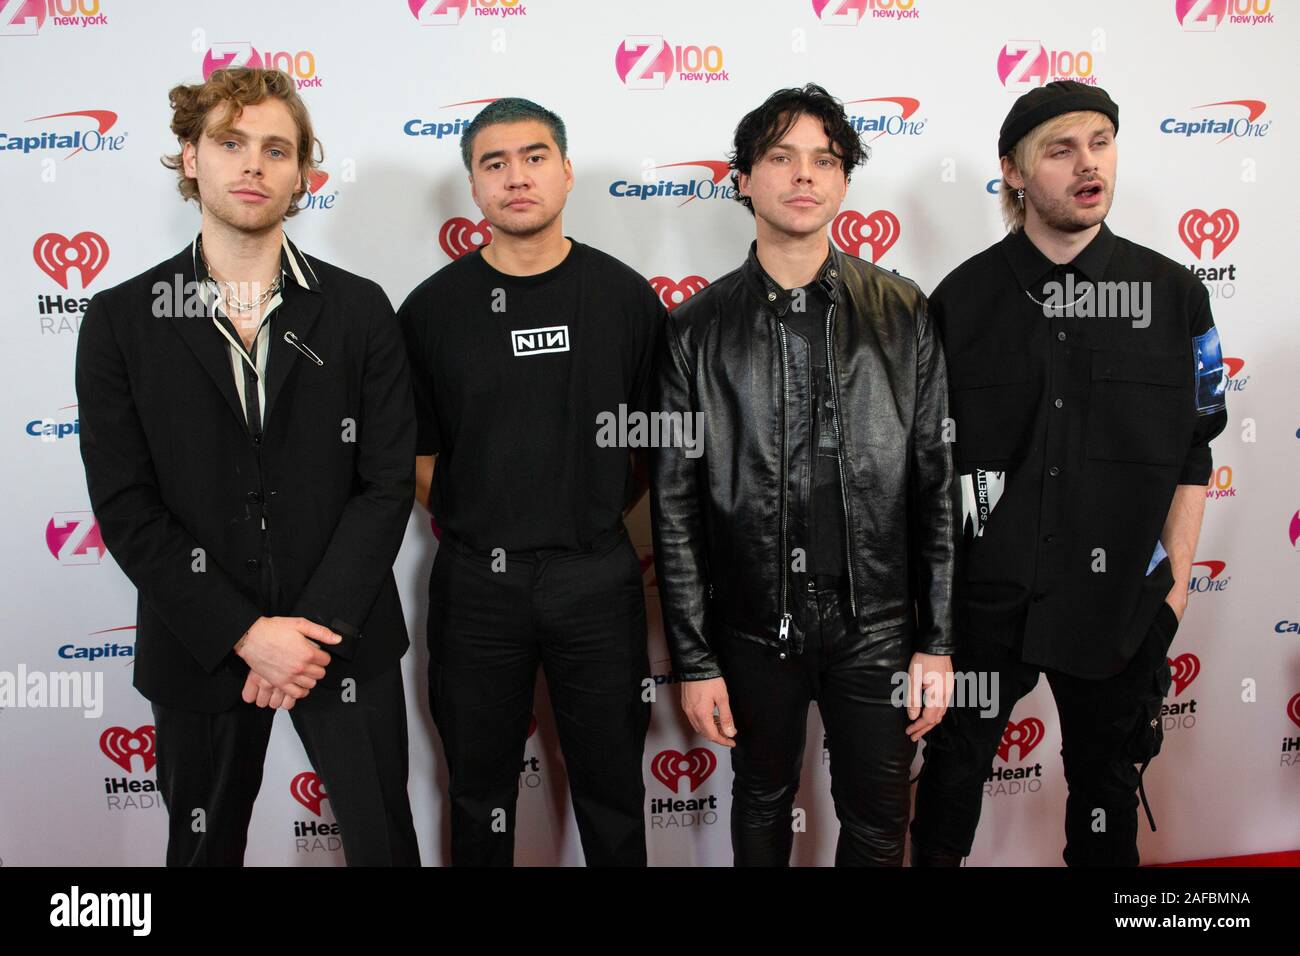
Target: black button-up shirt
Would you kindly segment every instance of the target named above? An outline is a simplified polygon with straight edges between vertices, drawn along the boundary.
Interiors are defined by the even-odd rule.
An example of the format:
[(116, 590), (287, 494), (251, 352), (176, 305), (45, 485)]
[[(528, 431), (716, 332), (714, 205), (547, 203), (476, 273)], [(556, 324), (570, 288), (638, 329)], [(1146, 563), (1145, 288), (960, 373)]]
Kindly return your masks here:
[(964, 534), (956, 585), (960, 641), (1019, 647), (1023, 661), (1086, 678), (1102, 678), (1119, 672), (1135, 652), (1174, 579), (1159, 538), (1177, 484), (1207, 484), (1212, 468), (1209, 442), (1226, 426), (1223, 362), (1205, 288), (1189, 271), (1164, 256), (1114, 235), (1103, 223), (1097, 235), (1068, 265), (1054, 265), (1019, 231), (958, 266), (936, 289), (929, 304), (947, 353)]

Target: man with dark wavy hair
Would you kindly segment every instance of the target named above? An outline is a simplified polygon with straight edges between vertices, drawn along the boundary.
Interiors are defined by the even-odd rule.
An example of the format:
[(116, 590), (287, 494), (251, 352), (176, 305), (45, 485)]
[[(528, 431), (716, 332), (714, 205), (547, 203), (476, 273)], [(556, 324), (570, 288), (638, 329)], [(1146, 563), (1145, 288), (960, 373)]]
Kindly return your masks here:
[[(909, 805), (908, 773), (918, 740), (942, 718), (952, 642), (950, 602), (954, 537), (951, 460), (942, 425), (947, 412), (944, 362), (919, 289), (912, 282), (831, 247), (826, 229), (843, 202), (851, 173), (868, 155), (837, 101), (818, 85), (778, 91), (738, 124), (732, 161), (737, 197), (754, 215), (757, 233), (746, 262), (675, 309), (659, 359), (653, 409), (673, 415), (702, 415), (707, 440), (698, 460), (675, 448), (658, 449), (651, 471), (655, 548), (665, 630), (689, 721), (708, 741), (732, 749), (734, 779), (731, 827), (737, 865), (787, 865), (796, 824), (792, 812), (802, 762), (809, 702), (817, 699), (831, 755), (832, 795), (841, 826), (836, 865), (901, 865)], [(895, 693), (908, 671), (915, 672), (907, 698)]]
[(163, 163), (177, 171), (181, 195), (201, 208), (200, 232), (176, 256), (93, 298), (82, 324), (76, 363), (82, 451), (91, 502), (107, 548), (139, 592), (134, 684), (153, 704), (159, 789), (169, 814), (168, 865), (240, 865), (276, 708), (288, 710), (338, 822), (338, 837), (349, 865), (419, 864), (418, 849), (408, 800), (406, 720), (400, 661), (409, 641), (391, 567), (400, 547), (413, 497), (414, 416), (404, 349), (392, 309), (380, 286), (301, 252), (282, 229), (305, 191), (319, 145), (291, 77), (275, 70), (231, 69), (171, 90), (172, 128), (182, 149)]

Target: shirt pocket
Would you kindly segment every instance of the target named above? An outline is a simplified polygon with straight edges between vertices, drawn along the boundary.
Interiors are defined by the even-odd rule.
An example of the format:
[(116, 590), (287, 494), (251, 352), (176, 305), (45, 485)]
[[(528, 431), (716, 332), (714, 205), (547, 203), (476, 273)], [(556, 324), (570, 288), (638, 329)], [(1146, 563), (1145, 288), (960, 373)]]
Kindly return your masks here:
[(964, 362), (950, 373), (952, 411), (956, 424), (955, 456), (961, 466), (978, 466), (1024, 458), (1032, 439), (1034, 402), (1028, 354), (1012, 353)]
[(1087, 458), (1161, 465), (1180, 465), (1188, 449), (1190, 367), (1188, 357), (1177, 353), (1138, 352), (1099, 349), (1090, 351), (1090, 400), (1086, 438)]

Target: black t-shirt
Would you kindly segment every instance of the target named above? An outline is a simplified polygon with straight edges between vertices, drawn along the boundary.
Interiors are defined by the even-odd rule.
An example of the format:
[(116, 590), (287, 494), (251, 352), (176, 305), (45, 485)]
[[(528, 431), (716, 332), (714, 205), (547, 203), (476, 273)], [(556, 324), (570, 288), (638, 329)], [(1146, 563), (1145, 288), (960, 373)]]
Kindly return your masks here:
[(437, 455), (430, 505), (439, 526), (476, 551), (586, 548), (602, 534), (618, 527), (630, 488), (629, 448), (597, 444), (599, 414), (643, 411), (654, 345), (667, 313), (644, 278), (617, 259), (574, 240), (566, 258), (551, 270), (531, 276), (511, 276), (495, 270), (477, 250), (441, 269), (411, 292), (399, 313), (409, 353), (418, 420), (417, 455)]

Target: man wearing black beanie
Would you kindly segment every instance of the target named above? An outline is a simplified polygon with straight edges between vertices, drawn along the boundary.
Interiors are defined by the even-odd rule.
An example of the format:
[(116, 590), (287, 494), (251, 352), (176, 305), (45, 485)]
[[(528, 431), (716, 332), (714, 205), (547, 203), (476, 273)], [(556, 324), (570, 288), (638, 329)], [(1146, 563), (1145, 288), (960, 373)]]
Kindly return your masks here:
[(1024, 735), (1008, 722), (1014, 706), (1045, 673), (1058, 707), (1067, 788), (1065, 861), (1069, 865), (1137, 865), (1137, 793), (1154, 828), (1140, 774), (1162, 745), (1161, 701), (1171, 682), (1166, 654), (1186, 606), (1190, 572), (1212, 465), (1209, 443), (1226, 425), (1222, 354), (1204, 286), (1174, 261), (1112, 234), (1104, 222), (1114, 196), (1119, 108), (1102, 89), (1071, 82), (1051, 82), (1017, 99), (999, 133), (1003, 207), (1009, 235), (952, 271), (931, 296), (930, 309), (946, 347), (964, 520), (955, 590), (957, 644), (954, 672), (989, 674), (997, 709), (954, 706), (928, 739), (912, 825), (913, 865), (956, 865), (971, 849), (995, 752), (1023, 758)]

